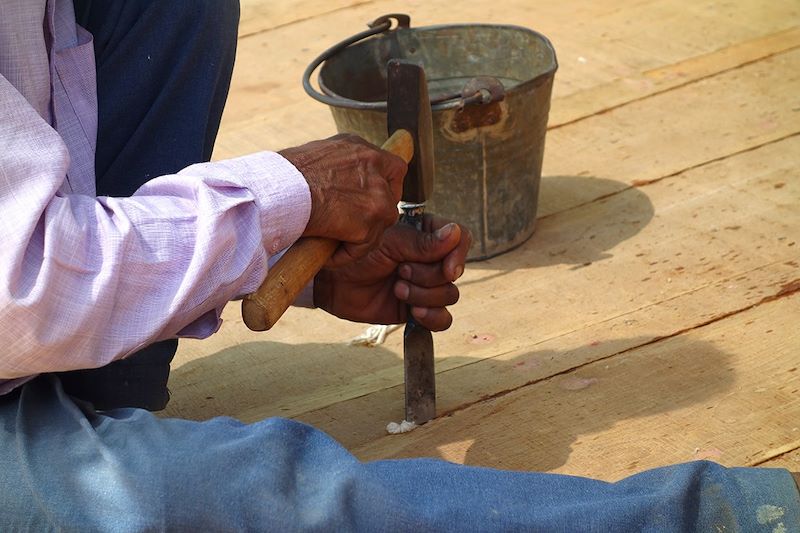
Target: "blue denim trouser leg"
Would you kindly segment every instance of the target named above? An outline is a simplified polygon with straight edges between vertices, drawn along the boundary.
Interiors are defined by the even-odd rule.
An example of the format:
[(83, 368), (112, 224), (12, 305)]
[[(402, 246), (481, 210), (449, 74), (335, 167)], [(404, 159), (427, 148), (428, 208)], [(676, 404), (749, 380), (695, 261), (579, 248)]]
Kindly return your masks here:
[(10, 397), (0, 399), (0, 530), (140, 531), (145, 530), (196, 531), (570, 531), (655, 531), (797, 531), (800, 527), (800, 496), (789, 473), (780, 469), (727, 469), (710, 462), (696, 462), (653, 470), (613, 483), (559, 475), (513, 472), (461, 466), (437, 460), (398, 460), (361, 463), (325, 434), (303, 424), (283, 419), (269, 419), (249, 426), (225, 417), (202, 422), (158, 418), (141, 409), (120, 409), (100, 414), (77, 404), (64, 394), (56, 377), (43, 375)]
[[(176, 172), (192, 164), (210, 160), (230, 82), (236, 47), (239, 13), (238, 0), (74, 0), (77, 21), (93, 34), (97, 69), (98, 115), (98, 133), (96, 158), (96, 186), (99, 195), (128, 196), (151, 178)], [(170, 364), (177, 348), (177, 340), (167, 340), (149, 346), (130, 357), (98, 369), (70, 372), (62, 377), (65, 389), (103, 409), (133, 405), (154, 410), (162, 409), (168, 401), (167, 382)]]

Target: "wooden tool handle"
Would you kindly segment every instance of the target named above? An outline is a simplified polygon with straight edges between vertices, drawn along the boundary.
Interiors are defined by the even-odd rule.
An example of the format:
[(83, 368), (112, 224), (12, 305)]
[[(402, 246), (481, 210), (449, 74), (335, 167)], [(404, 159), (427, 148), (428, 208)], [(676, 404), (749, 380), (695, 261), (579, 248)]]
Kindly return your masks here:
[[(280, 318), (297, 297), (333, 254), (339, 245), (338, 241), (326, 238), (309, 237), (299, 239), (279, 260), (269, 271), (267, 277), (257, 290), (243, 299), (242, 306), (242, 316), (247, 327), (254, 331), (264, 331), (270, 329)], [(398, 130), (383, 144), (382, 149), (399, 156), (408, 164), (412, 158), (414, 151), (414, 141), (412, 136), (407, 130)]]

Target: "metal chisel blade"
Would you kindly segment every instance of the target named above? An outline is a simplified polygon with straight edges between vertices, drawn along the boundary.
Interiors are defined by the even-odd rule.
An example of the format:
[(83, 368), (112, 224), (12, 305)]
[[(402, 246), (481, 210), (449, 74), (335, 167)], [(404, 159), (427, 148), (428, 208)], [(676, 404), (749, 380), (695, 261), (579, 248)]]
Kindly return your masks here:
[[(424, 68), (419, 64), (409, 61), (393, 59), (388, 62), (387, 69), (388, 82), (387, 119), (389, 135), (398, 129), (408, 130), (414, 139), (414, 155), (409, 164), (400, 205), (403, 212), (400, 222), (422, 229), (424, 206), (431, 192), (434, 176), (433, 131), (431, 110)], [(409, 315), (404, 334), (405, 405), (407, 421), (421, 425), (434, 418), (436, 414), (434, 351), (433, 341), (431, 332), (414, 321), (409, 308)]]
[(404, 365), (406, 409), (405, 420), (421, 425), (436, 417), (436, 404), (434, 361), (434, 346), (431, 332), (410, 319), (405, 326), (404, 335)]

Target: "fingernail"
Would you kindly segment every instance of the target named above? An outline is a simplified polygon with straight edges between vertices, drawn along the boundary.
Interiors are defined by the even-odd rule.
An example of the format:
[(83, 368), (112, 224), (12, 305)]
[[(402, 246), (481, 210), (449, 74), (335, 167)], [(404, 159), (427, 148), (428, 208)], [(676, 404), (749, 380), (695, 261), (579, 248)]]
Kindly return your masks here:
[(399, 276), (404, 279), (409, 280), (411, 279), (412, 274), (412, 270), (410, 266), (411, 265), (403, 265), (399, 268), (398, 272)]
[(464, 272), (464, 268), (462, 265), (458, 265), (455, 269), (455, 276), (454, 281), (459, 279), (463, 274)]
[(402, 282), (398, 282), (395, 287), (395, 294), (399, 300), (407, 300), (410, 292), (410, 289), (407, 283)]
[(419, 319), (423, 319), (427, 316), (428, 312), (428, 308), (424, 307), (413, 307), (412, 310), (412, 314), (415, 318)]
[(455, 223), (449, 223), (436, 231), (436, 235), (439, 240), (446, 240), (455, 228)]

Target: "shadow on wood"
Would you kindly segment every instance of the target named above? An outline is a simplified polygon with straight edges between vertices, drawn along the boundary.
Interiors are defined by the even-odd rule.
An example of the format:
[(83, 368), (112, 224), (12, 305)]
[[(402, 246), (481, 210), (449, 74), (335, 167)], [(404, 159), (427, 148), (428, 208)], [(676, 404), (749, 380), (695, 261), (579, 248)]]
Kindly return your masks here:
[[(722, 396), (733, 388), (736, 379), (735, 370), (729, 356), (707, 341), (685, 339), (681, 344), (657, 343), (586, 365), (574, 371), (542, 380), (461, 410), (440, 421), (441, 426), (427, 436), (420, 434), (407, 449), (388, 450), (392, 457), (429, 456), (456, 459), (464, 464), (501, 466), (505, 464), (528, 470), (551, 471), (566, 463), (573, 444), (581, 443), (583, 454), (598, 439), (597, 462), (604, 462), (604, 447), (610, 442), (598, 436), (622, 422), (631, 427), (636, 426), (634, 420), (660, 416), (664, 421), (664, 436), (651, 429), (641, 440), (618, 442), (619, 446), (641, 448), (637, 456), (644, 458), (666, 448), (674, 430), (675, 417), (680, 417), (683, 409)], [(565, 352), (542, 351), (528, 353), (507, 363), (520, 372), (531, 371), (549, 359), (565, 357)], [(375, 458), (369, 449), (363, 458)], [(690, 426), (694, 419), (687, 419), (684, 426)], [(489, 422), (496, 417), (504, 423)], [(691, 457), (692, 450), (686, 449), (686, 456)]]
[[(402, 362), (391, 352), (381, 347), (369, 349), (341, 343), (323, 343), (289, 344), (267, 341), (241, 343), (202, 358), (192, 360), (172, 370), (169, 387), (173, 398), (164, 414), (192, 419), (204, 419), (220, 415), (233, 416), (249, 423), (269, 416), (291, 417), (310, 410), (372, 392), (376, 388), (395, 386), (403, 380)], [(313, 338), (313, 332), (309, 332), (309, 338)]]
[[(609, 429), (619, 422), (672, 412), (714, 398), (731, 389), (736, 377), (728, 356), (709, 342), (684, 338), (681, 343), (650, 343), (651, 338), (619, 339), (620, 345), (642, 346), (549, 378), (533, 378), (527, 385), (486, 398), (454, 398), (447, 386), (448, 372), (439, 373), (439, 400), (448, 412), (425, 428), (410, 439), (403, 437), (382, 437), (355, 452), (364, 459), (422, 456), (452, 458), (467, 464), (502, 467), (504, 463), (540, 471), (554, 470), (566, 462), (573, 444)], [(227, 414), (250, 422), (272, 416), (292, 417), (311, 422), (343, 442), (362, 425), (384, 425), (402, 413), (402, 360), (384, 348), (367, 349), (335, 344), (305, 344), (291, 345), (272, 342), (254, 342), (233, 347), (175, 369), (171, 379), (173, 398), (167, 415), (198, 419)], [(569, 352), (535, 351), (494, 365), (508, 367), (497, 372), (536, 373), (552, 359), (570, 357)], [(362, 409), (347, 411), (320, 423), (319, 411), (361, 396), (374, 396), (374, 401), (357, 403)], [(503, 431), (487, 432), (482, 428), (485, 422), (501, 415)], [(643, 454), (659, 448), (641, 443)], [(651, 432), (647, 438), (659, 440), (658, 434)]]
[[(589, 204), (563, 210), (540, 218), (533, 236), (517, 248), (488, 260), (471, 263), (474, 268), (509, 272), (515, 269), (567, 264), (580, 268), (611, 257), (613, 249), (645, 228), (654, 216), (654, 207), (647, 195), (640, 189), (618, 181), (594, 177), (552, 176), (543, 178), (539, 203), (545, 212), (564, 202), (564, 198), (581, 191), (592, 190), (598, 199)], [(470, 282), (484, 281), (497, 275), (494, 275)]]
[[(646, 468), (696, 459), (712, 459), (728, 466), (753, 466), (798, 446), (798, 370), (796, 358), (775, 357), (784, 346), (796, 346), (797, 336), (789, 325), (797, 315), (800, 292), (773, 299), (700, 327), (688, 328), (661, 340), (648, 343), (645, 336), (617, 336), (610, 340), (614, 347), (588, 365), (574, 364), (577, 353), (558, 345), (515, 353), (513, 366), (494, 363), (495, 367), (447, 381), (448, 372), (440, 373), (442, 397), (473, 383), (498, 382), (496, 374), (517, 372), (520, 381), (483, 395), (486, 401), (474, 404), (400, 439), (379, 438), (355, 448), (357, 456), (363, 460), (432, 454), (452, 461), (525, 470), (534, 469), (593, 476), (612, 481)], [(577, 370), (561, 374), (543, 370), (558, 361), (573, 363)]]

